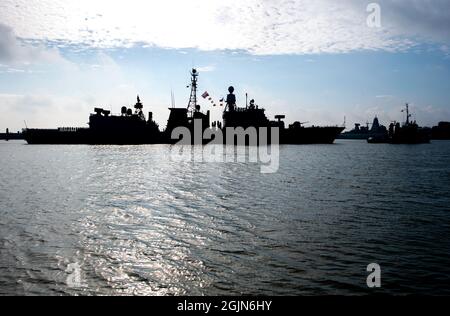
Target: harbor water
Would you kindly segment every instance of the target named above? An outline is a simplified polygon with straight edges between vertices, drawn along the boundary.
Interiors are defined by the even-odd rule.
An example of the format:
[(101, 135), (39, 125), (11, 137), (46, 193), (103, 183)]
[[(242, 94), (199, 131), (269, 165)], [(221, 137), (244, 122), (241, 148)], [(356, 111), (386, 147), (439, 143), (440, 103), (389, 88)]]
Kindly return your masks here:
[[(166, 145), (130, 146), (30, 146), (21, 141), (0, 142), (0, 295), (272, 295), (373, 294), (450, 294), (450, 141), (437, 141), (422, 145), (368, 144), (364, 141), (337, 140), (333, 145), (280, 146), (279, 172), (262, 175), (258, 162), (221, 162), (174, 161), (169, 157), (173, 147)], [(381, 288), (371, 289), (366, 285), (367, 265), (377, 263), (381, 268)]]

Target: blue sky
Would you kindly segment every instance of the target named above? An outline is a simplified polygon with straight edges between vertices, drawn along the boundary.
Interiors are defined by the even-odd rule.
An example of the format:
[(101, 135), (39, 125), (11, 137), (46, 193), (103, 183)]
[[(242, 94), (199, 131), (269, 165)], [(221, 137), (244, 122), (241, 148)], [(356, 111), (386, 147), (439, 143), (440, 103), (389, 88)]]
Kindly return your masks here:
[[(155, 1), (150, 4), (132, 0), (125, 2), (118, 1), (108, 7), (104, 1), (61, 1), (58, 6), (50, 1), (16, 1), (4, 0), (0, 6), (0, 129), (21, 129), (25, 120), (30, 127), (84, 126), (93, 107), (102, 106), (118, 113), (122, 105), (132, 105), (138, 93), (142, 98), (146, 111), (153, 111), (155, 118), (163, 128), (167, 120), (171, 89), (175, 92), (176, 106), (186, 106), (189, 95), (189, 71), (193, 66), (200, 69), (200, 94), (207, 90), (216, 101), (225, 96), (228, 85), (235, 86), (239, 104), (245, 105), (245, 93), (266, 109), (269, 117), (286, 113), (288, 123), (297, 120), (326, 125), (342, 124), (345, 116), (349, 128), (353, 123), (371, 121), (377, 114), (383, 123), (402, 119), (401, 108), (405, 102), (410, 102), (417, 120), (423, 125), (433, 125), (442, 120), (450, 120), (450, 3), (446, 1), (378, 1), (381, 27), (369, 27), (367, 23), (369, 1), (301, 1), (278, 0), (226, 1)], [(203, 109), (211, 109), (214, 119), (220, 119), (220, 108), (202, 100)]]

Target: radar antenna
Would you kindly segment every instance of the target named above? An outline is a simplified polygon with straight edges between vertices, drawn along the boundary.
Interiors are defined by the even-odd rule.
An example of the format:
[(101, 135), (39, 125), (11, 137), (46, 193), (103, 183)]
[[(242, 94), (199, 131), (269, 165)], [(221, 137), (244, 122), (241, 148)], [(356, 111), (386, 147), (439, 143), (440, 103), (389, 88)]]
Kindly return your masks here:
[(142, 112), (143, 106), (143, 105), (139, 96), (138, 94), (137, 96), (137, 101), (134, 107), (135, 109), (135, 113), (138, 114), (138, 113)]

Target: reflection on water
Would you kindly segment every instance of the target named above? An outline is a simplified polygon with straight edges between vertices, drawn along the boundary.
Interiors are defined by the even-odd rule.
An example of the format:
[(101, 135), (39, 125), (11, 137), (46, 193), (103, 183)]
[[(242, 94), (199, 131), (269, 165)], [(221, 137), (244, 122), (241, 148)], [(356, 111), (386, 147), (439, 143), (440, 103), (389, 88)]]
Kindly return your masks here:
[(202, 295), (267, 294), (271, 295), (326, 294), (364, 294), (373, 292), (366, 285), (366, 266), (374, 261), (382, 266), (382, 287), (377, 293), (413, 293), (450, 294), (450, 213), (450, 166), (449, 162), (450, 142), (435, 142), (430, 145), (408, 146), (372, 145), (357, 141), (339, 141), (333, 146), (285, 146), (280, 148), (280, 170), (274, 174), (260, 174), (260, 165), (252, 163), (232, 163), (170, 162), (170, 146), (27, 146), (19, 142), (0, 142), (0, 294), (79, 294)]

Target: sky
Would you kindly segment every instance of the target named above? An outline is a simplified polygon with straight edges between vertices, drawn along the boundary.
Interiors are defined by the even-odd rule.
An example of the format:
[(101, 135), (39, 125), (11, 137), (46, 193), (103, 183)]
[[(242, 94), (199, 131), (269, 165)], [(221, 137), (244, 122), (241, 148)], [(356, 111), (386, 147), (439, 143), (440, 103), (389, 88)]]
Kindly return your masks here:
[[(406, 102), (410, 103), (414, 118), (422, 125), (431, 126), (441, 121), (450, 121), (450, 0), (380, 0), (376, 2), (361, 0), (226, 0), (164, 0), (144, 1), (60, 0), (0, 0), (0, 130), (19, 130), (24, 127), (53, 128), (64, 126), (87, 126), (88, 117), (95, 107), (102, 107), (118, 113), (123, 105), (132, 107), (139, 93), (146, 112), (151, 111), (162, 129), (166, 124), (173, 90), (176, 106), (187, 106), (190, 91), (186, 87), (189, 82), (191, 67), (199, 69), (199, 95), (207, 90), (216, 102), (226, 95), (228, 86), (234, 85), (239, 106), (245, 106), (245, 94), (266, 110), (267, 116), (272, 119), (277, 114), (285, 114), (287, 123), (295, 121), (307, 122), (311, 125), (341, 125), (345, 122), (349, 129), (356, 123), (371, 122), (376, 114), (384, 124), (404, 119), (401, 110)], [(214, 120), (220, 120), (222, 108), (200, 99), (202, 110), (210, 110)]]

